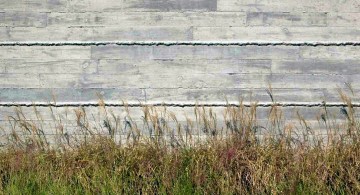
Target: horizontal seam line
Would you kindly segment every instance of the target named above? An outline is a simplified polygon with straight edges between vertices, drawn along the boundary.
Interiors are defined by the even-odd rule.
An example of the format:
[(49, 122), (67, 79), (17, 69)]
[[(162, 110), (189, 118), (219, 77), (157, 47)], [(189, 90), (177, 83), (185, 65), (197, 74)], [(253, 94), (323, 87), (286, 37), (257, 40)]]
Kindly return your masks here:
[(0, 46), (104, 46), (108, 45), (129, 46), (170, 46), (174, 45), (193, 46), (253, 46), (360, 46), (360, 42), (228, 42), (225, 41), (223, 42), (190, 41), (127, 41), (93, 42), (81, 42), (83, 41), (78, 42), (74, 41), (75, 42), (0, 42)]
[[(212, 107), (221, 107), (234, 106), (239, 107), (240, 103), (163, 103), (159, 102), (151, 103), (106, 103), (102, 104), (91, 102), (86, 103), (0, 103), (0, 107), (17, 107), (15, 106), (29, 107), (33, 106), (40, 107), (95, 107), (102, 105), (109, 107), (133, 107), (152, 106), (161, 107), (159, 106), (174, 107), (193, 107), (197, 106)], [(287, 103), (283, 102), (274, 102), (276, 103), (269, 102), (251, 103), (247, 102), (241, 104), (246, 107), (250, 107), (255, 105), (258, 107), (270, 107), (274, 106), (285, 107), (340, 107), (346, 107), (349, 105), (345, 103), (332, 102), (326, 103), (327, 102), (315, 103), (310, 103), (302, 102), (298, 103), (294, 102)], [(360, 103), (352, 103), (351, 106), (354, 107), (360, 107)]]

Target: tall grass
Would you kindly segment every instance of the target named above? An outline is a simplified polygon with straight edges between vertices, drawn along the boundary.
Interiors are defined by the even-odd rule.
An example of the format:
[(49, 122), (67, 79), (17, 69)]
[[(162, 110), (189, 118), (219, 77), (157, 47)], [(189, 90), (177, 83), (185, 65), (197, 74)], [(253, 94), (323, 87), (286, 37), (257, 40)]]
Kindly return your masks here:
[(247, 108), (241, 101), (239, 106), (226, 106), (221, 117), (211, 108), (196, 106), (193, 111), (195, 118), (185, 116), (183, 121), (169, 109), (150, 106), (142, 106), (142, 121), (133, 120), (130, 110), (126, 108), (126, 115), (122, 118), (106, 108), (103, 101), (98, 102), (103, 120), (95, 128), (92, 123), (95, 119), (87, 114), (84, 108), (75, 109), (76, 134), (71, 134), (66, 131), (66, 120), (57, 116), (53, 110), (49, 108), (53, 119), (55, 136), (52, 141), (47, 135), (48, 129), (42, 125), (44, 120), (40, 112), (34, 106), (35, 120), (29, 120), (19, 107), (15, 115), (8, 118), (11, 129), (4, 128), (8, 141), (0, 152), (0, 192), (4, 194), (167, 194), (302, 194), (328, 193), (341, 194), (360, 194), (360, 143), (358, 138), (360, 130), (359, 121), (349, 97), (341, 93), (341, 98), (347, 106), (340, 109), (346, 120), (343, 122), (335, 121), (325, 103), (317, 119), (328, 134), (324, 137), (319, 137), (316, 132), (300, 113), (295, 113), (301, 128), (295, 126), (285, 120), (282, 109), (274, 103), (269, 110), (266, 126), (257, 119), (257, 107), (256, 103)]

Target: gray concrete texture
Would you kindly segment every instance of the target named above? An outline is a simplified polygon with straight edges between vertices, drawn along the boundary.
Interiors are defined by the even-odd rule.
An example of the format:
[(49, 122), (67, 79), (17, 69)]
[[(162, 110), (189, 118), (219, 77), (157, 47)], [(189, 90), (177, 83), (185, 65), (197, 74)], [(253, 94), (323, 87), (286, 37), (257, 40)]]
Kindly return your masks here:
[(132, 102), (161, 102), (174, 104), (184, 102), (190, 103), (199, 102), (222, 103), (226, 100), (237, 101), (241, 97), (248, 101), (272, 102), (266, 89), (271, 85), (275, 101), (304, 104), (302, 109), (320, 109), (318, 108), (306, 108), (306, 104), (323, 102), (341, 102), (338, 91), (339, 87), (353, 97), (354, 102), (359, 102), (360, 82), (360, 1), (355, 0), (149, 0), (8, 0), (0, 0), (0, 107), (0, 121), (5, 122), (6, 114), (17, 104), (45, 103), (53, 100), (53, 94), (57, 102), (76, 104), (97, 102), (99, 95), (109, 102), (119, 102), (125, 100)]

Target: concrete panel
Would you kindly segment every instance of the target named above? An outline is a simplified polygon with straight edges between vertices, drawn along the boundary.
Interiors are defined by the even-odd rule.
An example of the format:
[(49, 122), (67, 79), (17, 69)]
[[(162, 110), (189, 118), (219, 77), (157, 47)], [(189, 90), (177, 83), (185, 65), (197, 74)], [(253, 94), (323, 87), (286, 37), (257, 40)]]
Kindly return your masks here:
[(85, 12), (89, 11), (106, 12), (129, 11), (186, 11), (215, 11), (217, 0), (154, 0), (108, 0), (104, 1), (86, 0), (74, 0), (70, 1), (66, 0), (52, 0), (48, 2), (48, 6), (54, 9), (54, 8), (59, 7), (63, 9), (65, 8), (68, 12)]
[(75, 59), (71, 60), (67, 59), (63, 60), (48, 60), (36, 58), (33, 60), (30, 59), (26, 60), (22, 59), (8, 60), (2, 60), (0, 66), (4, 66), (6, 69), (6, 73), (19, 73), (17, 74), (24, 73), (22, 74), (29, 73), (34, 73), (32, 74), (41, 73), (63, 73), (63, 74), (71, 72), (72, 73), (77, 73), (92, 74), (97, 72), (97, 66), (98, 62), (93, 60), (77, 60)]
[(125, 0), (108, 0), (104, 1), (88, 0), (25, 0), (27, 1), (21, 0), (12, 0), (14, 1), (0, 0), (0, 11), (23, 11), (46, 12), (82, 12), (105, 11), (121, 11)]
[(6, 66), (2, 60), (0, 60), (0, 74), (6, 73)]
[(1, 87), (4, 88), (36, 88), (40, 87), (40, 79), (38, 74), (0, 74), (0, 79)]
[[(273, 88), (302, 88), (310, 89), (323, 88), (323, 87), (336, 89), (337, 88), (345, 88), (347, 87), (346, 83), (351, 83), (354, 88), (357, 89), (360, 87), (359, 82), (360, 76), (359, 74), (353, 75), (333, 75), (309, 74), (272, 74), (271, 77), (270, 82)], [(296, 92), (296, 90), (293, 91)]]
[(217, 11), (228, 11), (259, 12), (360, 12), (360, 2), (356, 0), (315, 0), (317, 1), (309, 0), (249, 0), (218, 0), (217, 5)]
[[(64, 103), (68, 103), (97, 102), (100, 96), (107, 101), (121, 103), (122, 100), (127, 101), (127, 100), (145, 102), (145, 101), (156, 102), (224, 102), (227, 100), (233, 102), (242, 99), (247, 102), (255, 101), (268, 102), (272, 101), (265, 87), (260, 89), (239, 89), (217, 88), (194, 89), (174, 88), (176, 89), (162, 88), (136, 89), (136, 88), (76, 88), (56, 88), (52, 89), (40, 88), (0, 88), (0, 99), (2, 102), (15, 103), (24, 103), (39, 102), (43, 103), (50, 102), (54, 102), (55, 96), (55, 102)], [(311, 89), (295, 88), (291, 89), (273, 88), (272, 90), (273, 98), (278, 102), (301, 102), (318, 103), (323, 101), (332, 102), (342, 102), (337, 88), (319, 88)], [(359, 89), (354, 90), (355, 96), (351, 98), (354, 101), (359, 101)], [(351, 90), (344, 90), (344, 93), (351, 95)]]
[(124, 2), (123, 10), (127, 10), (146, 11), (150, 10), (163, 11), (169, 11), (174, 10), (183, 11), (187, 10), (196, 11), (215, 11), (217, 8), (217, 0), (129, 0)]
[(241, 74), (232, 75), (226, 74), (206, 74), (190, 75), (186, 73), (179, 73), (175, 75), (164, 75), (160, 74), (156, 75), (152, 74), (148, 75), (142, 75), (138, 74), (132, 75), (125, 75), (121, 74), (117, 75), (114, 74), (110, 75), (98, 75), (60, 74), (40, 74), (40, 82), (42, 88), (125, 88), (123, 89), (132, 88), (262, 88), (266, 87), (269, 75), (265, 75), (257, 74), (259, 75)]
[(358, 27), (305, 27), (307, 28), (289, 26), (281, 27), (276, 26), (270, 27), (263, 26), (249, 27), (180, 27), (169, 26), (165, 27), (157, 26), (150, 27), (142, 26), (130, 27), (125, 27), (119, 26), (100, 27), (102, 26), (70, 27), (50, 27), (46, 28), (26, 27), (0, 27), (0, 41), (5, 42), (12, 42), (16, 41), (27, 42), (43, 42), (86, 41), (88, 42), (95, 41), (99, 42), (104, 41), (192, 41), (209, 41), (216, 42), (220, 41), (247, 42), (358, 42), (360, 39), (360, 31)]
[(360, 13), (352, 13), (334, 12), (330, 12), (332, 13), (327, 13), (328, 22), (328, 26), (346, 26), (351, 27), (356, 26), (360, 26)]
[[(268, 88), (256, 89), (236, 89), (220, 88), (216, 89), (212, 88), (213, 89), (145, 89), (146, 95), (146, 99), (149, 101), (163, 101), (168, 102), (181, 101), (196, 102), (194, 101), (205, 102), (225, 102), (226, 100), (231, 101), (238, 101), (242, 99), (247, 102), (257, 101), (264, 102), (270, 102), (272, 101), (266, 89)], [(329, 94), (326, 89), (284, 89), (278, 88), (272, 90), (275, 101), (282, 102), (320, 102), (324, 100), (331, 101), (339, 101), (339, 97), (334, 97), (333, 94)], [(295, 95), (294, 91), (298, 92)]]
[(48, 27), (61, 27), (65, 26), (74, 27), (80, 26), (84, 27), (91, 26), (100, 26), (104, 27), (115, 26), (119, 28), (132, 27), (150, 27), (155, 26), (160, 27), (183, 26), (185, 27), (196, 26), (245, 26), (246, 20), (246, 13), (238, 12), (176, 12), (111, 12), (79, 13), (60, 13), (56, 12), (48, 13)]
[(108, 89), (98, 88), (82, 88), (78, 89), (72, 88), (57, 88), (53, 89), (39, 88), (17, 89), (19, 88), (0, 88), (0, 100), (3, 102), (12, 102), (16, 104), (16, 102), (53, 102), (55, 96), (55, 102), (97, 102), (101, 96), (103, 98), (106, 100), (122, 102), (120, 101), (133, 100), (145, 101), (145, 95), (143, 89), (132, 89), (112, 88)]
[[(52, 114), (50, 108), (42, 107), (21, 107), (21, 112), (25, 114), (27, 120), (31, 120), (38, 121), (39, 119), (35, 112), (40, 113), (41, 119), (45, 121), (53, 121), (54, 119), (61, 119), (73, 122), (76, 120), (75, 110), (79, 110), (79, 107), (52, 108), (53, 112)], [(295, 107), (288, 107), (286, 108), (279, 108), (287, 119), (292, 120), (297, 120), (296, 110), (307, 120), (316, 120), (324, 110), (321, 108)], [(166, 108), (167, 113), (174, 113), (178, 117), (179, 121), (185, 121), (185, 114), (194, 121), (196, 119), (193, 107), (177, 108), (179, 107)], [(96, 125), (101, 125), (102, 120), (106, 117), (102, 108), (92, 107), (86, 107), (82, 108), (86, 113), (86, 117), (90, 120), (101, 121)], [(123, 121), (125, 116), (127, 116), (126, 108), (122, 107), (107, 107), (108, 114), (112, 113)], [(143, 109), (140, 107), (128, 108), (130, 114), (132, 114), (132, 120), (142, 122), (142, 116), (144, 116)], [(7, 116), (13, 116), (19, 108), (15, 107), (0, 107), (4, 112), (0, 113), (0, 117), (3, 121), (7, 120)], [(265, 108), (257, 107), (257, 118), (260, 120), (264, 120), (268, 119), (270, 108)], [(328, 107), (328, 111), (332, 114), (335, 119), (345, 119), (345, 116), (340, 112), (340, 108)], [(219, 119), (223, 119), (225, 107), (214, 107), (210, 109), (217, 115)], [(159, 112), (164, 112), (164, 108), (160, 107), (156, 107), (155, 110)], [(160, 116), (167, 120), (171, 119), (166, 116)], [(210, 107), (203, 107), (209, 112)], [(355, 111), (359, 111), (357, 107)]]
[(31, 47), (26, 47), (6, 46), (2, 46), (0, 49), (0, 59), (25, 59), (50, 60), (62, 60), (69, 59), (73, 60), (80, 59), (90, 59), (91, 53), (90, 47), (85, 46), (83, 47), (70, 46), (58, 47), (35, 46)]
[[(62, 142), (66, 144), (65, 133), (69, 136), (71, 144), (75, 138), (84, 138), (83, 129), (74, 122), (68, 125), (64, 125), (62, 131), (60, 131), (59, 125), (50, 122), (38, 127), (46, 130), (46, 140), (52, 144), (55, 143), (59, 143), (52, 139), (61, 139)], [(286, 122), (287, 127), (292, 127), (292, 133), (297, 133), (294, 137), (300, 140), (303, 139), (303, 132), (311, 140), (312, 135), (306, 134), (310, 130), (305, 128), (307, 127), (297, 119), (293, 119)], [(185, 129), (188, 124), (186, 121), (181, 121), (175, 122), (170, 120), (166, 122), (166, 128), (163, 136), (169, 138), (170, 135), (178, 136), (177, 125), (180, 125), (182, 136), (185, 136)], [(325, 125), (323, 121), (313, 120), (307, 120), (306, 124), (315, 135), (322, 135), (321, 138), (326, 140), (329, 132), (325, 129)], [(272, 131), (279, 134), (278, 130), (266, 119), (264, 120), (258, 120), (257, 127), (261, 126), (262, 128), (257, 129), (257, 137), (265, 136)], [(128, 133), (132, 131), (129, 127), (125, 128), (125, 123), (120, 123), (117, 130), (115, 132), (115, 138), (117, 142), (122, 138), (122, 143), (126, 143)], [(193, 135), (191, 140), (196, 140), (200, 137), (194, 136), (199, 134), (202, 140), (210, 135), (203, 131), (203, 125), (199, 125), (187, 130)], [(101, 135), (110, 137), (108, 129), (102, 124), (98, 125), (94, 124), (90, 124), (91, 130), (94, 135)], [(231, 130), (226, 128), (225, 121), (219, 118), (216, 125), (218, 136), (225, 136), (231, 134)], [(346, 134), (346, 119), (335, 119), (340, 124), (332, 128), (331, 134), (337, 132)], [(150, 132), (152, 136), (156, 136), (154, 130), (150, 131), (143, 121), (134, 121), (139, 126), (145, 126), (145, 129), (141, 129), (141, 135), (149, 136)], [(6, 121), (4, 124), (0, 124), (0, 125), (6, 131), (0, 134), (0, 140), (10, 134), (12, 127)], [(14, 131), (20, 136), (30, 135), (30, 133), (17, 126)], [(60, 132), (63, 132), (62, 136), (59, 136)], [(87, 135), (88, 139), (91, 136)], [(152, 123), (149, 124), (151, 128)], [(321, 137), (317, 137), (318, 140)]]
[(38, 12), (43, 11), (47, 11), (47, 0), (25, 0), (27, 1), (21, 0), (10, 0), (12, 1), (6, 0), (0, 0), (0, 11), (4, 12), (5, 11), (21, 11), (28, 12), (33, 11)]
[(19, 0), (10, 1), (4, 0), (0, 0), (0, 11), (19, 10), (24, 10), (29, 11), (31, 10), (41, 12), (57, 11), (66, 12), (113, 12), (125, 10), (126, 11), (175, 11), (215, 11), (217, 7), (217, 0), (148, 0), (108, 0), (104, 1), (88, 0), (29, 0), (25, 1)]
[(301, 58), (306, 59), (327, 59), (346, 60), (359, 60), (360, 58), (360, 47), (358, 46), (351, 46), (333, 47), (319, 46), (317, 47), (302, 47), (300, 48)]
[[(334, 76), (330, 77), (326, 76), (293, 75), (289, 76), (283, 75), (277, 75), (272, 77), (271, 81), (265, 77), (260, 75), (258, 76), (240, 75), (232, 76), (214, 76), (206, 75), (196, 76), (202, 78), (184, 78), (184, 76), (175, 77), (173, 76), (156, 76), (156, 78), (148, 78), (151, 76), (142, 76), (136, 75), (129, 78), (121, 76), (110, 76), (105, 80), (103, 75), (97, 76), (89, 76), (79, 79), (79, 76), (69, 75), (63, 75), (59, 76), (51, 75), (42, 75), (41, 77), (42, 87), (49, 87), (53, 88), (62, 87), (82, 87), (111, 88), (115, 87), (120, 88), (134, 88), (138, 87), (145, 88), (196, 88), (204, 89), (211, 88), (258, 88), (262, 89), (266, 88), (268, 82), (271, 83), (274, 88), (294, 88), (293, 92), (298, 92), (297, 88), (308, 89), (314, 89), (324, 87), (336, 89), (338, 87), (346, 87), (345, 83), (352, 83), (354, 87), (358, 88), (357, 84), (358, 80), (358, 77), (340, 76)], [(187, 79), (187, 80), (180, 82), (181, 79)], [(286, 81), (286, 86), (283, 85)]]
[(0, 13), (0, 27), (45, 27), (47, 24), (47, 15), (46, 13), (28, 12), (3, 12), (5, 13)]
[(306, 12), (304, 13), (282, 12), (248, 12), (247, 17), (246, 24), (249, 26), (282, 26), (284, 27), (289, 26), (294, 26), (309, 27), (314, 26), (323, 27), (328, 25), (328, 13), (321, 12), (317, 13), (310, 13)]
[(67, 27), (31, 28), (33, 27), (20, 27), (8, 28), (4, 27), (0, 28), (0, 32), (5, 32), (0, 37), (0, 41), (5, 42), (12, 42), (16, 41), (29, 42), (52, 42), (75, 41), (88, 41), (86, 42), (96, 41), (159, 41), (180, 40), (185, 41), (192, 40), (192, 33), (191, 28), (183, 27), (122, 27), (120, 25), (116, 27), (75, 27), (71, 28)]
[(252, 73), (271, 73), (271, 60), (188, 60), (146, 60), (142, 61), (130, 60), (99, 60), (99, 74), (163, 74), (170, 75), (175, 73), (190, 74), (214, 74), (218, 73), (227, 74)]
[(334, 59), (328, 60), (312, 60), (290, 61), (272, 61), (272, 65), (271, 70), (272, 73), (277, 73), (300, 74), (322, 74), (331, 76), (332, 75), (343, 75), (360, 74), (360, 62), (357, 60), (338, 60)]
[[(60, 119), (64, 125), (64, 130), (72, 132), (76, 134), (76, 121), (75, 113), (76, 107), (69, 107), (65, 109), (61, 108), (53, 108), (53, 115), (49, 108), (36, 108), (36, 112), (41, 113), (36, 116), (34, 108), (22, 108), (22, 112), (26, 116), (28, 116), (27, 120), (34, 124), (39, 124), (42, 119), (45, 126), (52, 128), (46, 131), (46, 134), (53, 134), (56, 132), (56, 128)], [(283, 120), (287, 120), (286, 124), (292, 124), (294, 128), (297, 127), (301, 130), (305, 130), (303, 126), (301, 126), (297, 113), (305, 119), (313, 130), (324, 130), (324, 123), (321, 118), (321, 114), (325, 111), (319, 108), (310, 108), (302, 107), (303, 108), (292, 107), (279, 109), (281, 110), (283, 117), (282, 124), (285, 124)], [(83, 108), (86, 114), (86, 118), (90, 121), (89, 126), (92, 131), (107, 129), (103, 124), (105, 117), (103, 110), (96, 108)], [(194, 112), (194, 108), (167, 108), (167, 113), (175, 113), (176, 116), (180, 124), (186, 124), (186, 120), (185, 113), (192, 121), (196, 120)], [(271, 121), (269, 121), (270, 108), (258, 108), (256, 115), (260, 125), (271, 130)], [(107, 107), (107, 113), (113, 113), (120, 121), (120, 127), (122, 131), (118, 132), (120, 135), (125, 129), (124, 118), (127, 114), (124, 108)], [(327, 109), (331, 116), (327, 119), (332, 122), (336, 120), (338, 123), (345, 122), (346, 118), (341, 112), (339, 108), (327, 108)], [(217, 128), (221, 129), (223, 126), (225, 129), (224, 115), (225, 109), (223, 106), (218, 108), (211, 108), (212, 112), (217, 116)], [(143, 115), (144, 115), (141, 108), (130, 108), (133, 118), (132, 118), (138, 127), (144, 127), (144, 123), (142, 119)], [(15, 115), (14, 107), (5, 107), (3, 112), (0, 118), (3, 119), (0, 123), (2, 125), (7, 129), (9, 128), (6, 121), (8, 115)], [(169, 126), (173, 128), (174, 122), (168, 115), (160, 115)], [(194, 126), (195, 133), (199, 130), (201, 131), (202, 126), (201, 121), (199, 125)], [(157, 112), (164, 112), (163, 108), (157, 108)], [(24, 132), (20, 128), (16, 128), (15, 131), (20, 132)], [(209, 108), (205, 106), (205, 110), (208, 112)], [(77, 129), (80, 135), (80, 130), (78, 127)], [(112, 115), (108, 117), (112, 120)]]
[(250, 46), (243, 47), (239, 46), (180, 46), (174, 45), (176, 46), (92, 46), (92, 58), (95, 59), (160, 59), (164, 60), (177, 59), (191, 59), (196, 60), (205, 59), (209, 60), (234, 59), (299, 59), (299, 47), (292, 47), (280, 46), (272, 47)]
[(304, 27), (306, 28), (298, 27), (265, 27), (230, 27), (226, 28), (210, 27), (197, 27), (193, 29), (193, 39), (199, 41), (230, 41), (253, 42), (270, 42), (274, 41), (283, 42), (356, 42), (360, 41), (360, 28), (356, 27), (355, 26), (351, 28), (347, 27)]

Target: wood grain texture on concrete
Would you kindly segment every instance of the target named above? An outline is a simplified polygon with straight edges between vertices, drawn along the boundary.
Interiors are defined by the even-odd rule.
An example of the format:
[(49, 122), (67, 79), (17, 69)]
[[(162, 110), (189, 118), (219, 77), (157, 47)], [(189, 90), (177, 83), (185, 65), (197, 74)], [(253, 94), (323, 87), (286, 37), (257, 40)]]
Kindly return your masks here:
[[(293, 97), (291, 91), (298, 93), (302, 91), (315, 99), (307, 98), (308, 102), (320, 102), (320, 97), (334, 100), (338, 96), (337, 92), (338, 88), (346, 88), (347, 84), (351, 84), (355, 91), (360, 89), (358, 84), (360, 79), (359, 48), (355, 46), (230, 46), (208, 46), (204, 45), (194, 46), (175, 45), (169, 46), (161, 46), (131, 45), (124, 46), (116, 45), (100, 46), (8, 46), (0, 47), (1, 88), (3, 93), (12, 93), (11, 89), (27, 89), (29, 95), (37, 97), (35, 91), (43, 93), (52, 89), (61, 90), (59, 100), (65, 95), (64, 101), (71, 101), (69, 93), (75, 89), (79, 91), (88, 90), (92, 91), (106, 89), (111, 93), (119, 93), (123, 90), (148, 91), (139, 98), (136, 92), (134, 97), (123, 95), (130, 100), (134, 99), (149, 100), (153, 97), (157, 100), (174, 101), (184, 99), (184, 94), (192, 94), (193, 97), (187, 95), (186, 101), (224, 101), (225, 96), (221, 99), (217, 96), (211, 95), (214, 90), (229, 95), (232, 100), (242, 91), (246, 94), (253, 89), (263, 95), (270, 84), (274, 90), (288, 92), (289, 97)], [(323, 91), (323, 96), (316, 95), (315, 90)], [(169, 98), (160, 93), (171, 94)], [(109, 100), (114, 100), (121, 95), (117, 95)], [(34, 97), (26, 96), (34, 102)], [(193, 90), (199, 90), (199, 95)], [(11, 98), (5, 101), (11, 103)], [(69, 92), (64, 95), (67, 88)], [(208, 89), (209, 95), (205, 96)], [(286, 98), (289, 102), (292, 98)], [(238, 94), (233, 92), (239, 90)], [(314, 92), (313, 97), (310, 92)], [(25, 99), (20, 102), (28, 101)]]
[[(246, 101), (275, 102), (286, 102), (284, 109), (289, 109), (289, 105), (301, 105), (299, 109), (313, 120), (316, 115), (314, 106), (323, 101), (333, 102), (333, 111), (339, 115), (340, 89), (352, 96), (355, 103), (360, 102), (360, 1), (354, 0), (145, 0), (0, 0), (0, 121), (5, 121), (6, 115), (11, 114), (16, 104), (28, 105), (35, 104), (44, 105), (48, 102), (57, 102), (74, 106), (83, 104), (95, 105), (100, 97), (115, 104), (125, 100), (131, 102), (148, 102), (167, 103), (171, 105), (194, 105), (196, 101), (216, 105), (220, 108), (227, 100), (233, 102), (242, 98)], [(174, 112), (193, 113), (193, 107), (175, 108)], [(261, 120), (265, 119), (266, 109), (260, 107), (259, 115)], [(268, 94), (271, 85), (273, 98)], [(139, 111), (135, 111), (134, 116), (140, 117)], [(50, 115), (43, 107), (44, 115)], [(87, 109), (98, 109), (89, 105)], [(60, 106), (56, 109), (66, 109)]]
[(310, 0), (252, 0), (217, 0), (217, 11), (244, 11), (246, 12), (251, 11), (255, 11), (262, 12), (260, 11), (283, 12), (360, 12), (360, 2), (356, 0), (318, 0), (316, 1)]
[[(129, 115), (132, 115), (131, 122), (132, 125), (142, 129), (141, 134), (146, 135), (154, 135), (154, 131), (150, 132), (151, 128), (152, 122), (148, 121), (148, 127), (143, 118), (143, 111), (139, 108), (131, 108), (107, 107), (106, 114), (103, 108), (90, 107), (81, 109), (74, 107), (68, 107), (52, 108), (52, 111), (48, 108), (35, 108), (28, 107), (24, 108), (4, 107), (0, 117), (6, 118), (15, 114), (20, 113), (27, 117), (22, 120), (25, 120), (30, 124), (39, 128), (39, 130), (46, 130), (46, 134), (54, 136), (60, 133), (72, 136), (83, 135), (84, 129), (76, 123), (78, 123), (76, 113), (85, 112), (86, 114), (82, 120), (87, 124), (88, 130), (96, 134), (109, 134), (108, 130), (104, 124), (104, 120), (109, 120), (114, 126), (114, 115), (119, 124), (115, 135), (127, 136), (132, 130), (126, 125), (129, 120)], [(322, 121), (321, 116), (324, 112), (324, 109), (289, 107), (279, 110), (278, 114), (282, 115), (282, 120), (277, 122), (293, 127), (296, 132), (301, 135), (309, 131), (313, 131), (317, 134), (322, 134), (327, 135), (325, 128), (326, 124)], [(200, 120), (195, 118), (194, 108), (188, 107), (184, 108), (167, 108), (165, 113), (164, 107), (149, 111), (153, 114), (157, 113), (162, 124), (166, 125), (165, 135), (178, 131), (174, 130), (180, 126), (182, 133), (185, 133), (185, 129), (189, 128), (191, 134), (196, 135), (206, 135), (207, 131), (203, 131), (204, 124)], [(265, 134), (274, 129), (271, 120), (268, 120), (271, 108), (257, 108), (256, 115), (258, 120), (257, 126), (260, 127), (258, 134)], [(208, 112), (211, 110), (216, 119), (216, 125), (212, 125), (213, 128), (218, 128), (218, 133), (225, 134), (229, 133), (229, 129), (225, 127), (227, 118), (224, 108), (214, 108), (204, 107), (204, 110)], [(341, 131), (341, 128), (346, 126), (346, 116), (342, 114), (339, 108), (328, 108), (327, 111), (333, 113), (327, 116), (329, 120), (339, 122), (338, 130)], [(18, 126), (10, 118), (10, 122), (5, 120), (0, 122), (5, 130), (15, 132), (21, 135), (31, 134)], [(189, 119), (198, 125), (189, 127)], [(306, 124), (300, 122), (299, 118), (307, 120)], [(170, 117), (172, 112), (176, 114), (176, 119)], [(200, 108), (200, 112), (203, 112), (203, 108)], [(337, 132), (337, 129), (332, 130)]]

